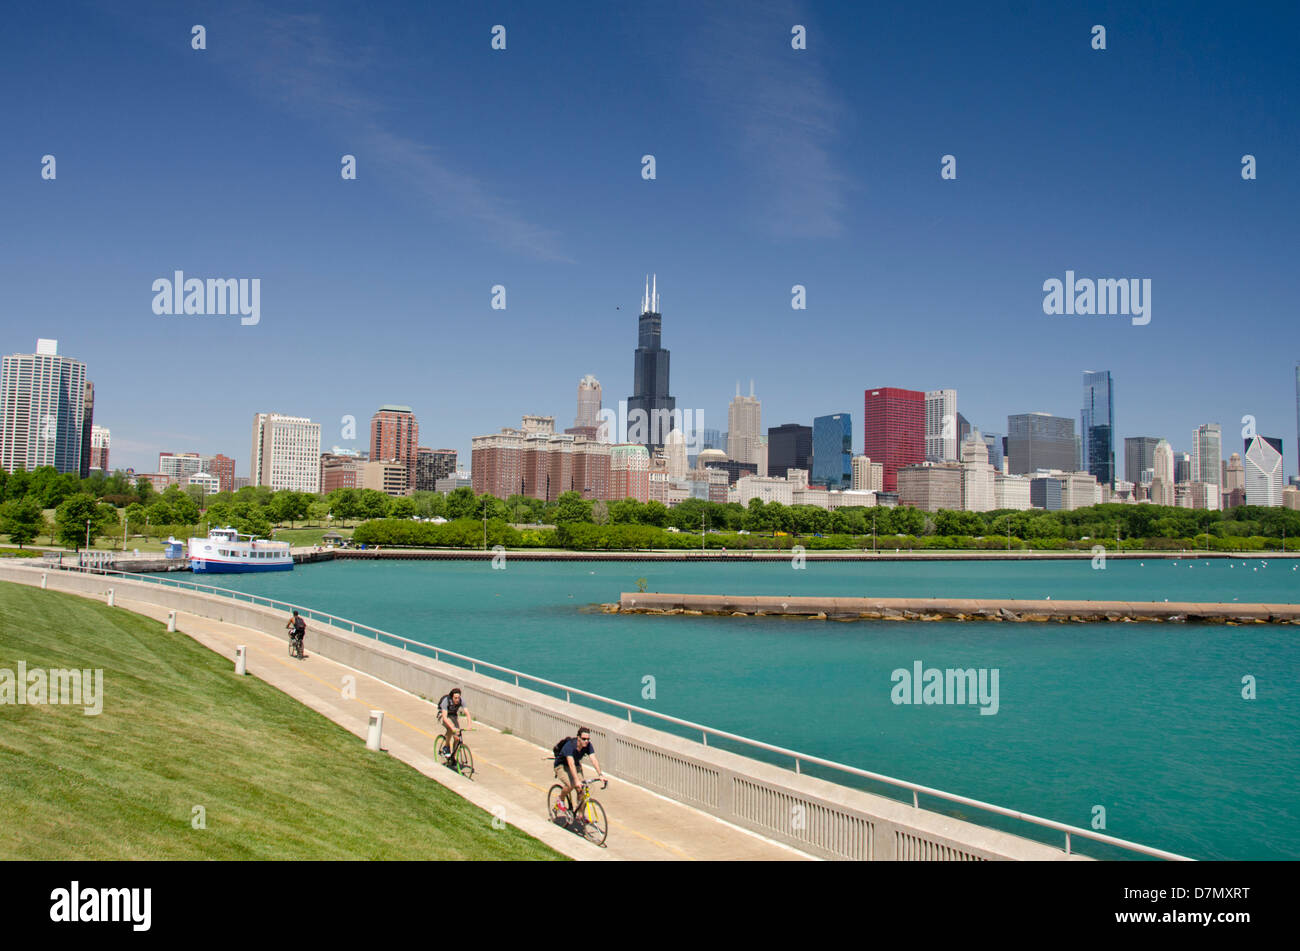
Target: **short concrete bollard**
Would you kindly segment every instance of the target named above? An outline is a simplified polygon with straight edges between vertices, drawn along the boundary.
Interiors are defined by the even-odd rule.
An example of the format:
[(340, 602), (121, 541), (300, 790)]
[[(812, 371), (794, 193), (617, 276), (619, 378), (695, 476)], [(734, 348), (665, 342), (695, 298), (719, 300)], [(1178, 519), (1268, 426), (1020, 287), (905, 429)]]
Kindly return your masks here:
[(173, 610), (168, 613), (167, 628), (166, 628), (168, 632), (176, 632), (176, 611)]
[(107, 602), (107, 606), (113, 607), (115, 603), (115, 589), (110, 588), (108, 591)]
[(366, 745), (368, 749), (375, 751), (381, 751), (382, 730), (384, 715), (384, 711), (374, 710), (370, 710), (368, 733)]
[(238, 645), (236, 648), (235, 663), (235, 671), (237, 675), (242, 676), (246, 674), (247, 649), (245, 645)]
[(42, 576), (40, 585), (41, 589), (47, 589), (47, 581), (48, 577), (47, 573), (43, 573)]

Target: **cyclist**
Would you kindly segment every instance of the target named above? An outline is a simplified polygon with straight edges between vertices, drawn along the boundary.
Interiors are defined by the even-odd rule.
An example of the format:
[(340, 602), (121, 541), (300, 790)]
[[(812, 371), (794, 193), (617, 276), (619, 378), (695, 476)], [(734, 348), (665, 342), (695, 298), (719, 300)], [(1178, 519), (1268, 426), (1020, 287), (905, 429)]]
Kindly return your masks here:
[(298, 652), (302, 656), (306, 628), (305, 619), (300, 616), (298, 612), (294, 610), (291, 617), (286, 624), (286, 629), (291, 630), (291, 639), (297, 642)]
[(580, 785), (583, 777), (581, 760), (589, 755), (597, 772), (597, 778), (607, 786), (608, 781), (604, 776), (590, 739), (590, 729), (580, 726), (575, 736), (562, 739), (553, 749), (554, 759), (553, 763), (555, 778), (562, 784), (561, 800), (567, 801), (571, 810), (573, 801), (569, 797), (570, 792)]
[(457, 768), (455, 754), (460, 742), (461, 729), (458, 717), (462, 713), (472, 722), (468, 709), (464, 706), (460, 688), (454, 687), (438, 701), (438, 720), (445, 728), (445, 736), (448, 753), (448, 765)]

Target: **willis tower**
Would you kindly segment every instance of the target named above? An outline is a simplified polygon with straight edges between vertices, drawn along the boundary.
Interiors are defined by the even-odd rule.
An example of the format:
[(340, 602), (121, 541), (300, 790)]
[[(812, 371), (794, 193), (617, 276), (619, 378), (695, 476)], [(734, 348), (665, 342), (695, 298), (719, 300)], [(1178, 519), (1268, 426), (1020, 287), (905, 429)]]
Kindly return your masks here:
[(634, 358), (634, 391), (628, 402), (628, 441), (645, 445), (650, 452), (662, 447), (668, 432), (674, 428), (675, 400), (669, 393), (669, 368), (670, 352), (661, 347), (661, 317), (657, 292), (657, 279), (653, 285), (648, 277), (638, 324), (638, 344)]

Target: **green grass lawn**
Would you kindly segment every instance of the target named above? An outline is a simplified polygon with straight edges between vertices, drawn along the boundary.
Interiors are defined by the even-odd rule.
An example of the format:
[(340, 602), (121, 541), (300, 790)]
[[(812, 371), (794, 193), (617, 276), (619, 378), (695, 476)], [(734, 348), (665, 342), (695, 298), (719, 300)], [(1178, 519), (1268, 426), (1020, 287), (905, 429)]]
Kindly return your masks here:
[[(514, 828), (493, 829), (491, 816), (393, 757), (366, 751), (362, 740), (257, 678), (235, 676), (231, 662), (156, 621), (69, 595), (0, 582), (0, 667), (15, 671), (21, 659), (30, 668), (103, 668), (103, 713), (86, 717), (81, 706), (0, 704), (0, 859), (561, 859), (558, 853)], [(206, 809), (206, 829), (192, 829), (193, 806)]]

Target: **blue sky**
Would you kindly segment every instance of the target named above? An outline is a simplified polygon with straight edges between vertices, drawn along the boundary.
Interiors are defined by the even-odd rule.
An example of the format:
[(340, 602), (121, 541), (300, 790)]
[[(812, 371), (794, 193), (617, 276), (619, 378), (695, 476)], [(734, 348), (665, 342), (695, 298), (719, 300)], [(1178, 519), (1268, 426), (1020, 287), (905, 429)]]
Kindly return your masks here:
[[(363, 448), (371, 414), (384, 402), (413, 406), (425, 446), (457, 448), (467, 467), (470, 438), (543, 412), (570, 426), (579, 378), (595, 373), (611, 406), (629, 394), (643, 274), (657, 271), (677, 406), (704, 410), (706, 427), (723, 429), (735, 381), (754, 378), (766, 427), (848, 410), (859, 451), (864, 387), (957, 388), (960, 412), (985, 431), (1005, 432), (1006, 414), (1042, 410), (1078, 419), (1085, 368), (1113, 371), (1121, 473), (1123, 435), (1157, 435), (1188, 452), (1198, 423), (1221, 422), (1226, 452), (1238, 449), (1241, 416), (1285, 442), (1288, 475), (1296, 463), (1298, 110), (1295, 5), (1163, 4), (660, 3), (641, 5), (554, 2), (458, 4), (65, 4), (10, 9), (0, 44), (0, 280), (0, 352), (31, 352), (37, 336), (58, 337), (62, 352), (86, 361), (97, 392), (96, 421), (113, 429), (112, 464), (154, 470), (158, 450), (226, 452), (246, 475), (252, 414), (261, 410), (307, 415), (323, 424), (323, 445), (341, 444), (340, 417), (355, 415)], [(261, 321), (153, 314), (151, 283), (179, 269), (191, 276), (261, 278)], [(1070, 269), (1082, 276), (1152, 280), (1152, 321), (1044, 315), (1042, 283)], [(357, 156), (358, 180), (340, 179), (342, 154)], [(808, 50), (791, 50), (791, 25), (807, 26)], [(806, 285), (808, 310), (790, 309), (791, 285)], [(957, 180), (940, 180), (941, 155), (957, 157)], [(1242, 181), (1241, 156), (1257, 157), (1258, 181)], [(191, 25), (207, 27), (207, 50), (191, 50)], [(641, 155), (656, 156), (657, 180), (641, 180)], [(1107, 27), (1107, 50), (1090, 48), (1092, 24)], [(42, 155), (57, 157), (57, 180), (40, 179)], [(490, 309), (492, 285), (507, 287), (507, 310)], [(506, 26), (507, 50), (490, 49), (492, 25)]]

